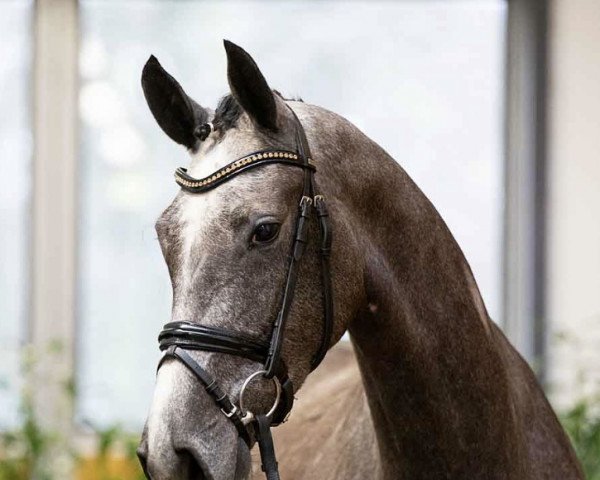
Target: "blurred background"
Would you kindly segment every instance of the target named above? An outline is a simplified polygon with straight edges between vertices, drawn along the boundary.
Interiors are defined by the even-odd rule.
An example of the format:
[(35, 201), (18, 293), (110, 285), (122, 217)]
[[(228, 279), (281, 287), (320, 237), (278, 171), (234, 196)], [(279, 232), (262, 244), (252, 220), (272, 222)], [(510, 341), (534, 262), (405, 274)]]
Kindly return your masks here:
[(151, 398), (158, 350), (155, 337), (170, 313), (170, 283), (154, 231), (154, 221), (178, 191), (171, 172), (187, 162), (187, 154), (160, 131), (147, 108), (140, 85), (141, 68), (152, 53), (200, 104), (214, 108), (227, 87), (223, 37), (249, 50), (273, 88), (344, 115), (389, 152), (402, 165), (438, 208), (469, 259), (489, 312), (536, 371), (572, 436), (591, 478), (600, 478), (600, 425), (598, 403), (600, 372), (600, 59), (600, 3), (596, 0), (477, 0), (319, 1), (0, 0), (0, 479), (35, 478), (127, 479), (140, 476), (132, 456)]

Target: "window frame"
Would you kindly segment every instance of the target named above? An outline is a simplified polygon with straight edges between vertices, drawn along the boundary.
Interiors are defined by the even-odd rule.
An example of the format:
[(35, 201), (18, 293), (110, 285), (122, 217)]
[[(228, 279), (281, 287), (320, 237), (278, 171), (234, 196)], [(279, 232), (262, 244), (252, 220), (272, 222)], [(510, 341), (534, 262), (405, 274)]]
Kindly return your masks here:
[[(46, 351), (51, 344), (61, 344), (61, 354), (51, 356), (37, 365), (36, 378), (70, 378), (75, 367), (74, 351), (76, 336), (75, 312), (77, 269), (77, 215), (78, 197), (77, 193), (78, 125), (78, 98), (79, 90), (78, 55), (79, 51), (78, 8), (76, 0), (37, 0), (34, 5), (33, 100), (33, 131), (34, 143), (32, 165), (31, 233), (30, 246), (31, 263), (30, 270), (30, 306), (26, 341), (38, 351)], [(64, 387), (56, 382), (38, 382), (33, 390), (36, 414), (42, 425), (68, 432), (72, 426), (72, 406), (64, 407)]]
[(505, 129), (505, 178), (503, 288), (503, 330), (512, 343), (534, 369), (541, 382), (545, 383), (547, 366), (547, 331), (546, 266), (547, 194), (546, 190), (547, 152), (546, 146), (547, 116), (546, 106), (548, 75), (548, 2), (544, 0), (508, 0), (506, 64)]

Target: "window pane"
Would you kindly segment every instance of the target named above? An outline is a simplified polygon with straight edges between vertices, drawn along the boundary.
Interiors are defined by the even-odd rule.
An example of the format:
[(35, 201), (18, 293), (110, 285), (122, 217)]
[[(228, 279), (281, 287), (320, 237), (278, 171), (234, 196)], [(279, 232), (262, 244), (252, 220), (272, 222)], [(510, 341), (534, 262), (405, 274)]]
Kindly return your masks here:
[(3, 1), (0, 5), (0, 111), (0, 200), (0, 350), (1, 354), (0, 369), (0, 429), (16, 425), (19, 397), (19, 350), (25, 335), (28, 293), (27, 289), (29, 229), (30, 178), (32, 139), (30, 119), (31, 31), (32, 1)]
[(162, 323), (169, 319), (170, 287), (153, 229), (153, 221), (178, 191), (171, 177), (174, 167), (187, 163), (187, 155), (159, 130), (146, 107), (140, 85), (141, 67), (152, 52), (197, 101), (213, 106), (227, 88), (222, 38), (229, 38), (243, 46), (256, 58), (272, 87), (343, 114), (389, 151), (407, 170), (439, 209), (468, 256), (492, 316), (499, 319), (502, 214), (503, 70), (506, 4), (499, 0), (457, 1), (353, 2), (350, 10), (345, 2), (220, 2), (82, 1), (81, 103), (82, 135), (81, 285), (79, 355), (79, 416), (98, 422), (120, 421), (139, 426), (149, 405), (157, 353), (156, 336)]

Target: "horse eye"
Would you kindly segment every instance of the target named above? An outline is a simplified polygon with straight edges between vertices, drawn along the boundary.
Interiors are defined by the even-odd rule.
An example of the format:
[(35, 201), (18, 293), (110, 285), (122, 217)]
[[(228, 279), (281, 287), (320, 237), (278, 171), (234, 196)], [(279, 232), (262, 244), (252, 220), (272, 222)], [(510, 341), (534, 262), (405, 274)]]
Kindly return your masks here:
[(280, 225), (276, 223), (263, 223), (256, 227), (253, 233), (252, 239), (252, 243), (258, 244), (271, 242), (276, 238), (279, 232)]

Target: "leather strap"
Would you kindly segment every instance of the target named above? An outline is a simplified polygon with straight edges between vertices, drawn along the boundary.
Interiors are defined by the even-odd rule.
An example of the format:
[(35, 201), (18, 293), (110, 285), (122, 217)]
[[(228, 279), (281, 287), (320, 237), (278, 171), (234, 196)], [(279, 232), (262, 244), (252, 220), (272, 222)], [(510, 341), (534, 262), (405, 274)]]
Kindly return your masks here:
[[(236, 332), (232, 332), (216, 327), (199, 325), (186, 322), (172, 322), (165, 325), (159, 335), (159, 347), (161, 351), (168, 350), (168, 356), (182, 357), (174, 354), (170, 347), (180, 347), (177, 351), (192, 350), (206, 351), (241, 356), (265, 365), (268, 350), (268, 346), (247, 335)], [(281, 360), (275, 374), (279, 381), (282, 390), (280, 402), (273, 415), (272, 424), (277, 426), (284, 421), (292, 408), (294, 400), (294, 392), (292, 382), (288, 375), (285, 363)]]
[(332, 240), (332, 234), (329, 220), (329, 216), (324, 197), (317, 195), (314, 198), (315, 205), (319, 221), (320, 241), (321, 279), (322, 287), (324, 319), (321, 343), (313, 359), (311, 369), (316, 369), (325, 356), (330, 346), (333, 327), (333, 304), (329, 257), (330, 259)]
[(283, 378), (277, 374), (281, 387), (281, 396), (279, 405), (273, 415), (271, 422), (272, 426), (277, 426), (287, 420), (287, 417), (293, 407), (294, 401), (294, 390), (292, 381), (286, 374)]
[(248, 431), (242, 421), (242, 417), (238, 408), (233, 404), (228, 396), (223, 391), (215, 379), (205, 370), (183, 349), (173, 345), (165, 351), (157, 367), (157, 371), (167, 358), (176, 358), (182, 362), (198, 379), (204, 386), (206, 391), (213, 399), (222, 412), (232, 421), (240, 436), (250, 448), (251, 440)]
[(228, 331), (218, 327), (198, 325), (186, 322), (172, 322), (165, 325), (159, 335), (159, 347), (162, 351), (173, 345), (192, 350), (199, 350), (223, 353), (244, 357), (254, 361), (265, 363), (269, 345), (261, 341), (241, 333)]
[(264, 415), (257, 415), (255, 419), (255, 431), (261, 457), (261, 467), (266, 476), (266, 480), (280, 480), (276, 458), (273, 440), (271, 432), (271, 423), (268, 417)]
[(294, 295), (299, 265), (302, 256), (307, 242), (307, 223), (311, 210), (312, 199), (303, 196), (300, 202), (299, 211), (294, 238), (289, 261), (287, 277), (283, 295), (282, 304), (272, 329), (270, 345), (265, 366), (265, 378), (272, 378), (279, 367), (283, 340), (284, 331)]
[[(320, 245), (321, 275), (323, 298), (323, 330), (319, 347), (311, 363), (311, 370), (316, 369), (325, 356), (330, 346), (333, 327), (333, 300), (331, 284), (329, 259), (331, 251), (332, 239), (332, 232), (329, 220), (329, 214), (326, 206), (325, 199), (322, 195), (315, 195), (314, 178), (314, 170), (305, 170), (303, 193), (314, 199), (314, 204), (319, 222)], [(306, 165), (311, 164), (312, 156), (309, 143), (304, 129), (295, 112), (287, 105), (296, 121), (297, 127), (297, 137), (298, 153)]]
[(315, 167), (309, 162), (300, 161), (298, 154), (294, 152), (283, 151), (279, 150), (265, 150), (245, 156), (223, 167), (215, 172), (210, 176), (199, 179), (192, 177), (187, 173), (187, 169), (181, 167), (176, 170), (175, 175), (175, 180), (181, 188), (192, 193), (203, 193), (216, 187), (236, 176), (251, 169), (268, 164), (282, 164), (304, 169), (307, 171), (314, 171)]

